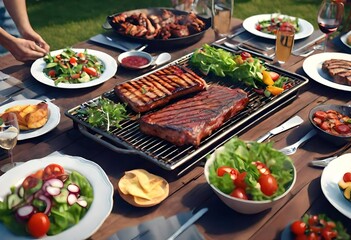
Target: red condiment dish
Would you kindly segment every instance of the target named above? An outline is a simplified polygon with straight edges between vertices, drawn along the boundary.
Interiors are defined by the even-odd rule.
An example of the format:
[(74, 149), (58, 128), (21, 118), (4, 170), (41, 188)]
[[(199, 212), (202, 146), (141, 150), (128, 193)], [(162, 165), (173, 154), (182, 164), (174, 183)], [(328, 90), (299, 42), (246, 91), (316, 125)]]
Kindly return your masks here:
[(143, 69), (149, 67), (152, 62), (153, 62), (153, 58), (149, 53), (142, 51), (129, 51), (120, 54), (117, 59), (118, 63), (122, 66), (126, 68), (133, 69)]

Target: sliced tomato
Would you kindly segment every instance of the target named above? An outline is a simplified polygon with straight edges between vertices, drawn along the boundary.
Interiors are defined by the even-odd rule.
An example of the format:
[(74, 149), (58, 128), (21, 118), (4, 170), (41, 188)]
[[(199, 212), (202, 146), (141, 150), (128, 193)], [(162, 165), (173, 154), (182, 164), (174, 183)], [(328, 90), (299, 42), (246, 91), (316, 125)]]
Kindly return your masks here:
[(252, 58), (251, 54), (247, 52), (243, 51), (245, 52), (243, 52), (240, 54), (243, 61), (244, 60), (245, 60), (249, 58)]
[(236, 198), (248, 200), (248, 197), (244, 189), (240, 188), (236, 187), (238, 188), (235, 188), (231, 194), (230, 193), (231, 196)]
[(80, 78), (80, 74), (78, 73), (74, 74), (72, 74), (71, 77), (72, 79), (76, 79)]
[(41, 179), (42, 179), (44, 170), (42, 169), (39, 170), (33, 174), (30, 175), (36, 178)]
[(257, 168), (257, 169), (260, 173), (261, 174), (269, 174), (271, 173), (268, 167), (263, 163), (259, 161), (256, 161), (251, 163), (254, 164)]
[(270, 174), (263, 174), (259, 177), (258, 181), (260, 185), (261, 190), (265, 195), (270, 196), (274, 194), (277, 190), (278, 189), (278, 185), (276, 180), (275, 177)]
[(97, 76), (98, 74), (95, 68), (91, 67), (83, 67), (83, 71), (84, 71), (88, 74), (92, 76)]
[(29, 190), (36, 187), (39, 183), (42, 180), (39, 178), (35, 177), (31, 175), (30, 175), (26, 177), (22, 183), (22, 185), (25, 190)]
[(70, 64), (73, 66), (77, 66), (77, 59), (75, 57), (71, 57), (69, 60)]
[(222, 166), (217, 169), (217, 175), (221, 177), (225, 175), (223, 174), (230, 174), (232, 180), (234, 181), (237, 177), (239, 173), (239, 171), (237, 169), (226, 166)]
[(342, 134), (346, 134), (351, 132), (351, 131), (350, 127), (346, 124), (339, 124), (334, 127), (334, 128), (338, 133)]
[(247, 185), (245, 181), (245, 178), (247, 174), (246, 172), (242, 172), (238, 174), (236, 179), (234, 180), (234, 184), (237, 188), (246, 189)]
[(84, 61), (86, 58), (85, 54), (81, 52), (77, 54), (77, 56), (79, 59)]
[(64, 173), (64, 169), (61, 165), (57, 164), (50, 164), (44, 168), (43, 177), (44, 181), (45, 180), (62, 176), (65, 172)]
[(343, 176), (343, 181), (346, 182), (351, 182), (351, 172), (346, 172)]
[(314, 117), (321, 119), (322, 121), (326, 119), (327, 117), (327, 113), (323, 111), (317, 111), (314, 113)]
[(280, 75), (278, 73), (271, 71), (269, 73), (273, 81), (275, 81), (279, 79)]
[(43, 237), (48, 231), (50, 227), (50, 221), (47, 215), (39, 212), (40, 213), (36, 213), (31, 216), (27, 224), (27, 227), (28, 231), (33, 237), (38, 238)]
[(48, 74), (50, 77), (55, 77), (56, 75), (56, 71), (52, 69), (52, 70), (49, 71)]

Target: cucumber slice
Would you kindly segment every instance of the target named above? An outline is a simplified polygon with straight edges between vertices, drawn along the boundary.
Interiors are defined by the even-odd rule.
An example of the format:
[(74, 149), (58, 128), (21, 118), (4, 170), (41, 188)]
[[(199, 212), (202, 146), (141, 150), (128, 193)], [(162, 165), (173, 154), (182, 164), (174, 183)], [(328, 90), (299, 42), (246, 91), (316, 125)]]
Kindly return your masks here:
[(20, 198), (17, 193), (13, 193), (15, 194), (10, 194), (7, 198), (8, 209), (11, 209), (19, 204), (23, 201), (23, 198)]
[(62, 192), (58, 195), (53, 197), (56, 202), (59, 203), (67, 203), (67, 199), (69, 194), (69, 192), (66, 188), (62, 188), (61, 191)]

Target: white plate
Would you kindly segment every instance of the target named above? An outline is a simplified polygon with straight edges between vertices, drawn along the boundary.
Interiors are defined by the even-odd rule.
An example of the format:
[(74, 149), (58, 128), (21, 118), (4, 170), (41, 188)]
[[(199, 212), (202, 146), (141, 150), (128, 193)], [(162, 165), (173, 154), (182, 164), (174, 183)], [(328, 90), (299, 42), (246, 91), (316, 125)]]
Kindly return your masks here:
[[(54, 155), (26, 162), (10, 170), (0, 177), (0, 201), (10, 192), (10, 187), (18, 185), (23, 181), (25, 177), (46, 166), (51, 163), (55, 163), (59, 164), (69, 171), (76, 170), (87, 178), (93, 187), (94, 193), (94, 198), (90, 208), (84, 217), (80, 220), (78, 224), (66, 230), (59, 234), (42, 238), (50, 240), (57, 239), (86, 239), (96, 232), (111, 212), (113, 204), (113, 195), (114, 189), (106, 174), (100, 166), (94, 162), (80, 157), (58, 155)], [(0, 239), (34, 239), (30, 237), (24, 237), (14, 236), (0, 221)]]
[[(57, 85), (55, 85), (54, 81), (47, 76), (43, 71), (46, 65), (46, 64), (43, 58), (38, 59), (32, 64), (31, 69), (31, 73), (33, 77), (37, 80), (42, 83), (53, 87), (71, 89), (83, 88), (95, 86), (104, 82), (108, 80), (113, 76), (114, 76), (117, 70), (117, 63), (115, 59), (109, 55), (105, 53), (100, 51), (87, 49), (88, 53), (97, 57), (102, 63), (105, 67), (105, 71), (101, 75), (100, 77), (89, 82), (72, 84), (68, 83), (60, 83)], [(54, 56), (60, 54), (64, 49), (53, 51), (52, 50), (51, 55)], [(80, 49), (72, 48), (73, 51), (78, 52), (84, 52), (86, 49)]]
[(338, 184), (339, 180), (343, 177), (344, 173), (351, 170), (351, 161), (349, 161), (351, 157), (350, 153), (341, 156), (329, 163), (322, 173), (321, 178), (321, 187), (324, 194), (328, 201), (339, 211), (347, 217), (351, 219), (351, 203), (344, 197), (342, 192), (339, 188)]
[[(18, 140), (23, 140), (32, 138), (40, 136), (50, 131), (56, 127), (59, 124), (60, 120), (60, 111), (59, 107), (54, 104), (50, 102), (47, 102), (48, 106), (49, 114), (47, 123), (42, 127), (34, 130), (21, 130), (18, 136)], [(17, 100), (4, 105), (0, 107), (0, 113), (4, 112), (7, 109), (14, 106), (19, 105), (35, 105), (43, 101), (39, 100), (31, 99), (26, 99), (24, 100)]]
[(338, 59), (347, 60), (351, 61), (351, 55), (349, 54), (340, 53), (334, 52), (327, 52), (325, 53), (321, 53), (313, 55), (304, 60), (303, 67), (304, 70), (309, 77), (318, 82), (324, 85), (335, 89), (347, 91), (351, 91), (351, 86), (335, 83), (332, 77), (326, 72), (322, 70), (322, 65), (325, 60), (334, 59)]
[(351, 35), (351, 31), (349, 31), (349, 32), (340, 37), (340, 41), (341, 40), (343, 44), (351, 49), (351, 45), (347, 44), (347, 41), (346, 40), (349, 35)]
[[(270, 39), (276, 39), (276, 36), (273, 34), (264, 33), (256, 29), (256, 26), (258, 22), (264, 20), (268, 20), (272, 18), (272, 16), (276, 15), (280, 15), (283, 17), (288, 17), (292, 19), (295, 19), (295, 17), (279, 14), (261, 14), (259, 15), (252, 16), (250, 17), (245, 19), (243, 23), (243, 27), (249, 32), (257, 36), (258, 36)], [(295, 35), (295, 40), (297, 40), (305, 38), (309, 36), (313, 33), (314, 29), (313, 25), (307, 21), (303, 19), (299, 18), (300, 32)]]

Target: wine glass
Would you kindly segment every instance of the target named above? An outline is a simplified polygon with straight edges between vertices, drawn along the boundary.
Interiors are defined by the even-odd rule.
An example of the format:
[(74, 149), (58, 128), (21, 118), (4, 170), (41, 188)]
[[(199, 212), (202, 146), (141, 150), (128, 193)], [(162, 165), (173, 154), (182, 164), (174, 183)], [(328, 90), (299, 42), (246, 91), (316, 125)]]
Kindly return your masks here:
[(318, 12), (318, 16), (317, 19), (319, 28), (324, 34), (325, 32), (325, 37), (324, 44), (319, 46), (318, 49), (325, 51), (327, 46), (328, 37), (331, 33), (335, 32), (341, 23), (342, 22), (344, 10), (344, 6), (342, 2), (334, 0), (323, 0)]
[(9, 112), (11, 113), (4, 113), (0, 119), (0, 147), (8, 151), (10, 159), (11, 162), (6, 164), (0, 168), (2, 172), (6, 172), (12, 168), (16, 166), (17, 163), (14, 163), (12, 154), (12, 150), (16, 144), (19, 132), (19, 129), (17, 117), (15, 113)]

